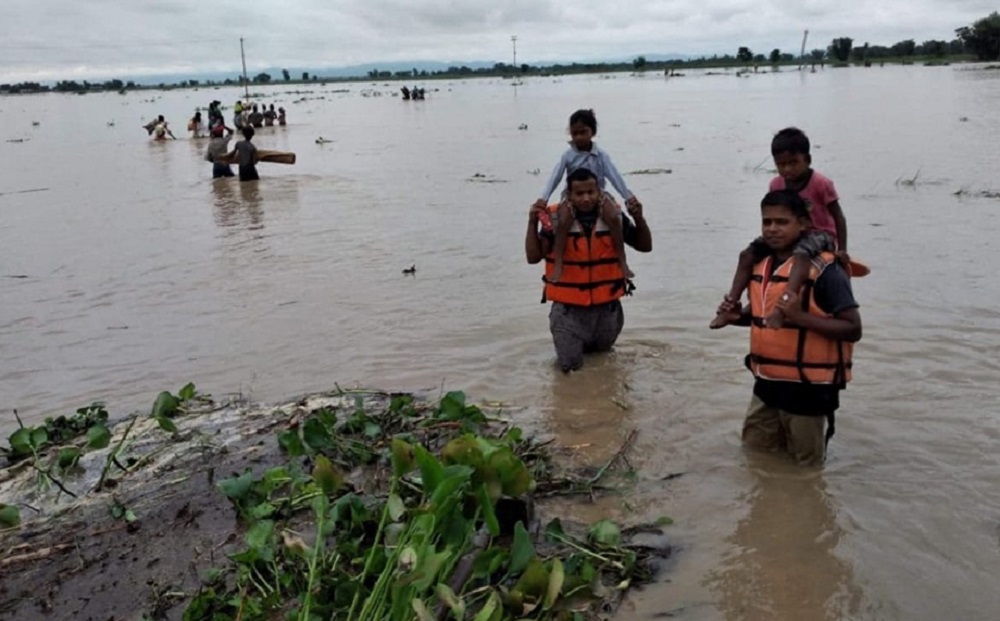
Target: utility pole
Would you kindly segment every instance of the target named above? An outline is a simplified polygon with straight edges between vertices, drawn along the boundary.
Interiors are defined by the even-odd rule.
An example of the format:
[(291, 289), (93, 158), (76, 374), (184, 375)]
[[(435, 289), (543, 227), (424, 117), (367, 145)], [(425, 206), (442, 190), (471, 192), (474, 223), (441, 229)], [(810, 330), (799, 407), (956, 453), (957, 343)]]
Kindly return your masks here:
[(512, 35), (511, 40), (513, 48), (513, 65), (516, 73), (517, 64), (516, 49), (517, 35)]
[(245, 89), (246, 100), (249, 102), (250, 98), (249, 97), (248, 82), (245, 59), (244, 48), (244, 40), (242, 36), (240, 39), (241, 54), (243, 73), (243, 77)]
[(805, 53), (805, 49), (809, 32), (807, 28), (804, 32), (802, 43), (800, 51), (800, 63), (799, 68), (800, 70), (804, 67)]

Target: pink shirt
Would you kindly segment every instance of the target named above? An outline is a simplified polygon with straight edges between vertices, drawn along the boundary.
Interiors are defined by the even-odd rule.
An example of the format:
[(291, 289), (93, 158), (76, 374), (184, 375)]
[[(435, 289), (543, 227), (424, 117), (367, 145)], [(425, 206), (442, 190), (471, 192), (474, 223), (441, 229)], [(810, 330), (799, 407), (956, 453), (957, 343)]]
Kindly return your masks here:
[[(830, 233), (839, 244), (835, 222), (829, 211), (828, 206), (839, 199), (833, 181), (813, 169), (811, 178), (807, 184), (799, 193), (800, 197), (806, 202), (810, 209), (814, 229)], [(770, 191), (786, 190), (785, 180), (781, 176), (773, 178), (770, 184)]]

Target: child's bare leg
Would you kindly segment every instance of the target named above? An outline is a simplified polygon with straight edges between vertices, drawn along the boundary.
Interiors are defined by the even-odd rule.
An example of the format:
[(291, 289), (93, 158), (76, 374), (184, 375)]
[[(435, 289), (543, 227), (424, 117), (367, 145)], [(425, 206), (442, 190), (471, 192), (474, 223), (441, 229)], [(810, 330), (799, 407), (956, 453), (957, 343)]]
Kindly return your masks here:
[(619, 207), (611, 200), (606, 198), (602, 201), (601, 208), (601, 218), (608, 227), (612, 240), (613, 246), (619, 258), (620, 266), (626, 278), (631, 278), (635, 276), (628, 265), (625, 250), (621, 214)]
[[(809, 255), (797, 253), (793, 255), (793, 264), (789, 274), (789, 278), (786, 291), (798, 294), (808, 277), (811, 263)], [(773, 312), (765, 319), (766, 326), (772, 328), (781, 328), (784, 324), (784, 314), (780, 308), (775, 308)]]
[(710, 329), (718, 329), (726, 326), (733, 320), (738, 319), (737, 312), (738, 304), (752, 277), (753, 271), (753, 252), (750, 246), (739, 253), (738, 264), (730, 290), (726, 295), (722, 304), (717, 311), (716, 317), (710, 323)]
[(558, 215), (555, 232), (554, 247), (553, 246), (554, 263), (553, 272), (549, 279), (552, 282), (559, 282), (563, 269), (563, 257), (565, 252), (567, 239), (574, 220), (572, 210), (567, 199), (559, 203)]

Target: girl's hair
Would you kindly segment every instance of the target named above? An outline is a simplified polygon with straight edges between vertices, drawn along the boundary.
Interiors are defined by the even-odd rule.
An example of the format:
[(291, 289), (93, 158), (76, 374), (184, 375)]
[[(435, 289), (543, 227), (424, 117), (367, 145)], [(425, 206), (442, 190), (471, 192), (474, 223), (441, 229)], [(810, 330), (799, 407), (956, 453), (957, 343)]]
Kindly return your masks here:
[(771, 152), (773, 157), (783, 153), (798, 154), (810, 157), (810, 142), (807, 136), (800, 129), (793, 127), (789, 127), (779, 131), (774, 137), (771, 144)]
[(793, 190), (783, 190), (773, 191), (766, 194), (761, 201), (761, 208), (769, 206), (783, 206), (789, 209), (796, 218), (810, 218), (810, 211), (808, 206), (798, 193)]
[(571, 127), (575, 124), (580, 123), (591, 129), (592, 133), (596, 136), (597, 132), (597, 122), (595, 114), (592, 109), (579, 109), (570, 116), (569, 125)]
[(242, 127), (242, 134), (246, 140), (251, 140), (255, 133), (253, 127), (249, 126)]

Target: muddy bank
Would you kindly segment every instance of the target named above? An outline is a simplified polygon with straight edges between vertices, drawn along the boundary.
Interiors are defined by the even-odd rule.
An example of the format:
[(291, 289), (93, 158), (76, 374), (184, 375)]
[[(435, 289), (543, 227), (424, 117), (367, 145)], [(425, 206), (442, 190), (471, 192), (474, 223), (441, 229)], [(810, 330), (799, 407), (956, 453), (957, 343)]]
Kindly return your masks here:
[[(257, 477), (275, 465), (289, 463), (289, 430), (309, 441), (308, 423), (303, 437), (300, 428), (310, 413), (390, 412), (395, 395), (378, 391), (340, 392), (311, 395), (275, 407), (232, 402), (223, 406), (192, 399), (179, 414), (166, 420), (140, 415), (114, 425), (107, 447), (82, 451), (76, 463), (52, 470), (54, 477), (45, 477), (32, 464), (54, 464), (56, 459), (22, 459), (0, 471), (0, 505), (19, 507), (20, 525), (0, 531), (0, 619), (95, 620), (180, 619), (214, 572), (231, 564), (229, 557), (244, 548), (249, 523), (234, 511), (235, 502), (219, 491), (219, 482), (249, 470)], [(614, 459), (579, 476), (563, 472), (537, 479), (535, 492), (591, 495), (602, 488), (617, 465)], [(385, 493), (386, 477), (360, 469), (348, 472), (344, 485), (359, 493)], [(607, 602), (590, 610), (607, 614), (629, 585), (626, 579), (620, 589), (603, 591)], [(428, 427), (452, 434), (459, 428), (458, 420), (443, 420)], [(664, 538), (653, 530), (653, 543), (662, 559), (669, 553)], [(59, 455), (59, 447), (48, 447), (47, 454)]]

